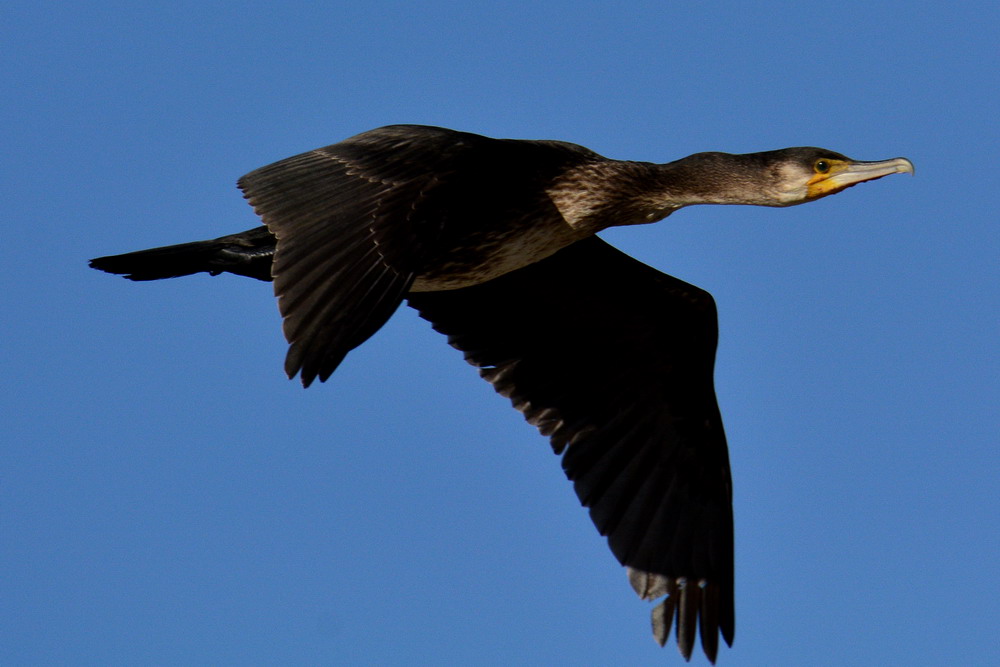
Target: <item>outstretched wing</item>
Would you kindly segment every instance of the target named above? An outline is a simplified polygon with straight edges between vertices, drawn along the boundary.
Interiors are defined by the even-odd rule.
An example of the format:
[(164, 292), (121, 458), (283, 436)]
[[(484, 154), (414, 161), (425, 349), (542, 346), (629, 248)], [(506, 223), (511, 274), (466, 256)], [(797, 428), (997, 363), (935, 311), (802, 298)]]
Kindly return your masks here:
[(445, 217), (436, 209), (445, 199), (432, 194), (460, 168), (458, 157), (467, 154), (471, 142), (482, 138), (438, 128), (392, 126), (367, 132), (334, 145), (304, 153), (256, 170), (241, 178), (238, 185), (277, 240), (272, 271), (286, 338), (291, 343), (284, 368), (291, 378), (298, 372), (306, 387), (317, 377), (326, 381), (345, 355), (377, 331), (397, 308), (420, 267), (425, 250), (434, 245)]
[(575, 244), (538, 263), (477, 286), (445, 292), (411, 293), (408, 302), (455, 346), (550, 441), (578, 495), (619, 561), (626, 566), (635, 591), (646, 600), (668, 596), (653, 612), (654, 636), (663, 645), (676, 615), (678, 645), (689, 658), (698, 625), (705, 653), (714, 661), (720, 633), (731, 644), (734, 630), (731, 481), (726, 443), (714, 391), (713, 374), (718, 319), (710, 294), (631, 258), (595, 237)]

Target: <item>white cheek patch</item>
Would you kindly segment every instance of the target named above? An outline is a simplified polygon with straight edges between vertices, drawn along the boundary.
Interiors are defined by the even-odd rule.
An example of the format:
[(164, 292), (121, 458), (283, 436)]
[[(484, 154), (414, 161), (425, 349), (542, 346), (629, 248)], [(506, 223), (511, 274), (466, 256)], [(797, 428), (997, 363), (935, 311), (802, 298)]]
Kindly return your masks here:
[(806, 185), (801, 185), (790, 189), (782, 190), (777, 193), (777, 199), (782, 203), (794, 203), (801, 202), (808, 197), (808, 190)]
[(772, 194), (777, 201), (784, 204), (798, 203), (804, 201), (808, 195), (808, 185), (809, 175), (805, 174), (802, 169), (792, 165), (785, 164), (780, 166), (778, 179)]

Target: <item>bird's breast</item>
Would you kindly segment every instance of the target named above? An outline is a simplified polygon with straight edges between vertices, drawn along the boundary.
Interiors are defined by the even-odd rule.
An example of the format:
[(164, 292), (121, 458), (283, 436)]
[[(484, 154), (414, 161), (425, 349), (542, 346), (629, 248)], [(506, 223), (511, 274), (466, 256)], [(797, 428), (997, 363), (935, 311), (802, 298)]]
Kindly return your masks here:
[(427, 261), (411, 287), (412, 292), (439, 291), (463, 288), (483, 283), (542, 260), (586, 236), (568, 225), (560, 218), (544, 216), (541, 220), (523, 220), (478, 231), (446, 244)]

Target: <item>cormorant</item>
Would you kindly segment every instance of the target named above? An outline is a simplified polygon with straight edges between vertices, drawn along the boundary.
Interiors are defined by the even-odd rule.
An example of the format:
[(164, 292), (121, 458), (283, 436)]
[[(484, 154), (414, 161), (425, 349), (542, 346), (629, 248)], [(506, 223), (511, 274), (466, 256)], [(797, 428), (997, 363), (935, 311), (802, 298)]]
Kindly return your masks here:
[(710, 294), (626, 256), (594, 235), (607, 227), (651, 223), (693, 204), (745, 204), (781, 207), (809, 202), (864, 181), (914, 169), (906, 158), (861, 163), (829, 150), (802, 147), (748, 154), (700, 153), (666, 164), (613, 160), (566, 142), (495, 139), (441, 128), (399, 124), (369, 131), (330, 146), (291, 157), (244, 175), (237, 183), (265, 225), (222, 238), (94, 259), (90, 266), (137, 281), (226, 271), (273, 282), (289, 347), (284, 370), (307, 386), (315, 379), (327, 380), (348, 352), (375, 334), (405, 298), (549, 439), (580, 499), (642, 599), (666, 598), (652, 611), (654, 637), (663, 646), (674, 624), (680, 652), (689, 660), (698, 628), (705, 655), (715, 662), (719, 633), (730, 646), (734, 636), (733, 531), (728, 451), (712, 382), (718, 319)]

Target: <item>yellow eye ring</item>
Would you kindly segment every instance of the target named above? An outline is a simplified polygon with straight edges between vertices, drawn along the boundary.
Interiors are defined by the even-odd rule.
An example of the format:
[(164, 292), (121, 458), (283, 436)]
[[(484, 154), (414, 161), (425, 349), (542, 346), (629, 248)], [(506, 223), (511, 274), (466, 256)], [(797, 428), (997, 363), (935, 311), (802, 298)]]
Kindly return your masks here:
[(816, 161), (814, 165), (814, 170), (818, 173), (823, 174), (829, 172), (831, 166), (829, 161), (820, 159)]

